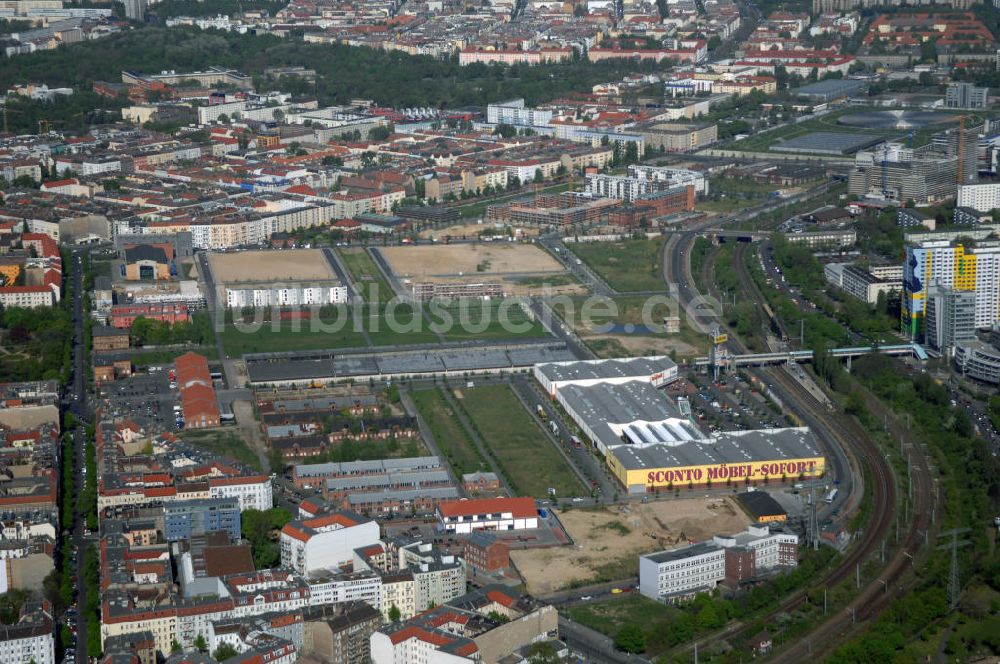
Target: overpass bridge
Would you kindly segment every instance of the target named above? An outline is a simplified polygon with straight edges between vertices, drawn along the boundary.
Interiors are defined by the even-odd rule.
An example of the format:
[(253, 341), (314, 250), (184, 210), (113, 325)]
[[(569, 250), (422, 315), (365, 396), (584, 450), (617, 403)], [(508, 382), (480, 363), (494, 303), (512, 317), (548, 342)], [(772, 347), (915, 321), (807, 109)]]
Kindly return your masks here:
[[(733, 366), (759, 366), (779, 364), (811, 362), (813, 358), (813, 350), (801, 350), (799, 351), (787, 351), (753, 354), (730, 355), (727, 363)], [(878, 346), (860, 346), (831, 349), (830, 353), (832, 357), (849, 359), (871, 353), (876, 351), (886, 355), (899, 356), (911, 355), (919, 360), (927, 360), (929, 356), (926, 350), (918, 344), (914, 343), (905, 344)], [(697, 357), (694, 362), (695, 366), (707, 366), (710, 361), (708, 357)]]
[(700, 233), (715, 244), (719, 244), (729, 242), (741, 242), (748, 243), (759, 242), (768, 239), (771, 235), (770, 231), (751, 230), (715, 229), (709, 228)]

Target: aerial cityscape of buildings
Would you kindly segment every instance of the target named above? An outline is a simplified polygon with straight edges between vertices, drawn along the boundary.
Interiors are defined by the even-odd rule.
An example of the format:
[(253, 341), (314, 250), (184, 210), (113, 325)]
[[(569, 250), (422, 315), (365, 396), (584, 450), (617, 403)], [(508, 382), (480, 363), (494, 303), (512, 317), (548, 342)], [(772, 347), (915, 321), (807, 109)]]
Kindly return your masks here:
[(681, 0), (417, 0), (241, 2), (2, 0), (0, 204), (0, 664), (402, 664), (684, 661), (734, 662), (776, 656), (784, 661), (993, 661), (1000, 654), (994, 628), (1000, 590), (993, 544), (1000, 520), (1000, 104), (1000, 3), (972, 2)]

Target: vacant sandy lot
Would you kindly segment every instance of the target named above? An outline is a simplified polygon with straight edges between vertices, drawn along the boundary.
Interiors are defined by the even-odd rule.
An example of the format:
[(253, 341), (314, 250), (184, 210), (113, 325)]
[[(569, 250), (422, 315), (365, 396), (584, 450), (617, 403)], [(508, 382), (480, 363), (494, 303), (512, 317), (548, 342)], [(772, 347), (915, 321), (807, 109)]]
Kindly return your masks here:
[(473, 275), (490, 276), (516, 275), (521, 276), (563, 272), (562, 266), (544, 251), (532, 244), (497, 243), (406, 246), (379, 248), (397, 276), (414, 278), (435, 277), (452, 277)]
[(400, 279), (436, 283), (473, 279), (503, 282), (505, 292), (512, 295), (533, 294), (544, 289), (549, 294), (579, 294), (585, 291), (581, 285), (567, 276), (562, 265), (542, 249), (530, 244), (497, 242), (493, 243), (405, 246), (379, 248), (395, 275)]
[[(499, 228), (490, 223), (462, 223), (440, 228), (428, 228), (419, 232), (418, 237), (422, 239), (434, 239), (443, 240), (447, 238), (474, 238), (485, 232), (493, 231), (497, 234), (505, 234), (503, 224)], [(521, 235), (530, 237), (538, 235), (538, 228), (520, 228)]]
[(729, 534), (742, 531), (750, 521), (728, 496), (708, 498), (673, 499), (626, 506), (556, 512), (576, 544), (558, 548), (511, 551), (511, 557), (532, 594), (544, 594), (564, 588), (576, 581), (605, 580), (638, 575), (638, 555), (708, 539), (717, 534)]
[(228, 253), (210, 253), (209, 257), (212, 273), (216, 281), (221, 283), (325, 280), (335, 279), (335, 274), (320, 250), (316, 249), (285, 249), (273, 251), (255, 251)]
[(617, 346), (619, 345), (632, 356), (636, 356), (664, 354), (674, 350), (679, 357), (696, 356), (700, 350), (683, 341), (675, 335), (661, 337), (620, 334), (596, 334), (588, 332), (580, 332), (580, 337), (586, 342), (593, 340), (606, 340), (611, 342), (608, 348), (609, 357), (617, 357)]

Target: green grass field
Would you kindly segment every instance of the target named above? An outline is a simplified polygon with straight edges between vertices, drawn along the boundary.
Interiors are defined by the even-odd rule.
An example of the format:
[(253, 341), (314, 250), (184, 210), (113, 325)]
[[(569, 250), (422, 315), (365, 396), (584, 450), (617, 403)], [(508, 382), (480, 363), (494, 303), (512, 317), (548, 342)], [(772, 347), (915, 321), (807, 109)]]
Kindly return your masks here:
[(626, 624), (635, 624), (649, 626), (669, 616), (673, 610), (667, 606), (634, 592), (629, 594), (570, 607), (564, 611), (572, 620), (612, 637)]
[(425, 318), (418, 313), (409, 304), (401, 303), (392, 307), (388, 314), (386, 307), (380, 307), (376, 310), (371, 311), (364, 317), (365, 327), (374, 346), (384, 346), (400, 344), (437, 344), (440, 340), (438, 335), (431, 329)]
[(603, 278), (612, 288), (623, 293), (638, 291), (656, 291), (665, 290), (660, 252), (666, 238), (662, 236), (650, 239), (627, 240), (619, 242), (606, 242), (576, 243), (568, 245), (569, 250), (578, 257)]
[[(565, 301), (555, 301), (552, 306), (556, 314), (579, 334), (585, 343), (600, 357), (617, 357), (647, 353), (653, 349), (657, 355), (666, 353), (672, 348), (676, 348), (678, 356), (699, 355), (706, 353), (708, 348), (707, 338), (692, 328), (682, 310), (678, 310), (665, 302), (654, 301), (647, 311), (648, 320), (644, 323), (643, 309), (650, 300), (643, 296), (622, 296), (598, 300), (594, 298), (572, 298), (570, 307)], [(660, 325), (664, 316), (680, 316), (680, 332), (676, 334), (666, 334), (661, 327), (655, 327), (653, 333), (643, 332), (640, 327), (632, 333), (624, 332), (623, 326)], [(589, 309), (584, 309), (584, 303), (590, 301)]]
[[(334, 348), (365, 347), (367, 344), (363, 334), (355, 331), (350, 320), (341, 318), (345, 321), (338, 331), (328, 331), (312, 330), (310, 320), (292, 321), (283, 321), (263, 323), (260, 328), (252, 332), (238, 329), (229, 322), (221, 333), (223, 346), (228, 356), (233, 357), (249, 353), (315, 350)], [(333, 326), (337, 318), (321, 319), (324, 323)]]
[[(362, 296), (366, 301), (384, 303), (392, 299), (395, 294), (367, 251), (362, 248), (352, 248), (346, 249), (340, 248), (336, 250), (342, 262), (350, 274), (355, 284), (360, 291)], [(370, 291), (374, 283), (376, 290), (374, 297)]]
[[(503, 307), (504, 320), (500, 320), (501, 307), (499, 303), (470, 301), (464, 307), (464, 318), (459, 305), (451, 304), (438, 308), (428, 307), (424, 316), (407, 303), (387, 305), (367, 305), (358, 310), (360, 323), (374, 347), (397, 345), (437, 344), (442, 341), (451, 342), (478, 340), (530, 339), (546, 337), (547, 333), (541, 323), (531, 319), (520, 306)], [(221, 338), (226, 352), (231, 358), (247, 353), (297, 351), (362, 347), (368, 346), (364, 333), (355, 329), (352, 317), (355, 312), (352, 308), (341, 306), (333, 310), (328, 308), (319, 319), (329, 330), (313, 330), (312, 320), (265, 322), (252, 332), (245, 332), (228, 322)]]
[(413, 391), (410, 395), (422, 418), (429, 428), (439, 449), (449, 463), (457, 476), (489, 468), (470, 439), (469, 434), (465, 431), (439, 389), (435, 388), (430, 390)]
[(449, 315), (453, 323), (446, 330), (442, 324), (442, 333), (447, 341), (491, 340), (540, 338), (548, 336), (541, 323), (530, 318), (523, 308), (516, 305), (503, 306), (494, 302), (471, 301), (463, 305), (451, 305), (446, 308), (446, 314), (437, 317), (432, 309), (428, 312), (434, 325), (445, 323)]
[(131, 355), (132, 363), (136, 366), (145, 366), (172, 363), (178, 356), (190, 351), (197, 353), (206, 357), (209, 361), (218, 359), (218, 354), (217, 349), (213, 346), (196, 346), (179, 350), (156, 350), (136, 352)]
[(549, 487), (555, 488), (559, 497), (586, 495), (586, 489), (507, 385), (499, 385), (461, 390), (461, 403), (475, 426), (519, 494), (542, 498), (547, 497)]

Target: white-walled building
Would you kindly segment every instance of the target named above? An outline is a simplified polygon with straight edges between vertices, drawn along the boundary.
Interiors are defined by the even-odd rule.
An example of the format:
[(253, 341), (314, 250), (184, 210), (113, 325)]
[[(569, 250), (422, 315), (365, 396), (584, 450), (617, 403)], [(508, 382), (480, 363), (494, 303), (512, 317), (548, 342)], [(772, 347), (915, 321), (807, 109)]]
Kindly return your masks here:
[(341, 511), (304, 520), (292, 521), (284, 526), (280, 536), (281, 564), (303, 574), (325, 569), (336, 568), (353, 562), (355, 549), (379, 543), (380, 530), (377, 523), (352, 512)]
[(324, 570), (310, 574), (308, 578), (310, 589), (310, 606), (316, 606), (336, 604), (352, 601), (362, 601), (377, 609), (381, 608), (382, 580), (380, 574), (370, 570), (356, 571), (352, 573), (331, 573)]
[(57, 300), (57, 287), (45, 286), (8, 286), (0, 288), (0, 305), (7, 307), (22, 307), (26, 308), (47, 307), (53, 306)]
[(711, 542), (703, 542), (679, 549), (658, 552), (640, 557), (640, 579), (639, 590), (645, 596), (659, 600), (669, 596), (680, 595), (691, 592), (712, 590), (725, 576), (725, 550)]
[(403, 629), (389, 633), (375, 631), (370, 638), (371, 661), (375, 664), (465, 664), (479, 660), (479, 650), (474, 641), (461, 636), (447, 636), (437, 630), (432, 631), (416, 627), (404, 627)]
[(23, 606), (19, 621), (13, 625), (0, 625), (0, 661), (4, 664), (55, 664), (54, 626), (50, 608), (47, 603), (34, 603)]
[(716, 536), (711, 540), (675, 549), (640, 556), (640, 593), (658, 601), (669, 601), (697, 593), (710, 591), (725, 579), (735, 585), (744, 580), (754, 578), (759, 572), (780, 567), (795, 567), (798, 563), (798, 535), (783, 531), (771, 532), (767, 526), (750, 526), (746, 531), (730, 536)]
[(241, 510), (251, 509), (264, 511), (273, 508), (273, 491), (270, 477), (264, 475), (240, 476), (209, 479), (209, 498), (238, 498)]
[(586, 387), (602, 384), (618, 385), (633, 381), (648, 382), (657, 388), (675, 381), (678, 377), (678, 367), (668, 356), (649, 356), (633, 358), (574, 361), (537, 364), (534, 368), (534, 377), (550, 396), (554, 396), (562, 388), (571, 385)]
[(966, 207), (974, 209), (979, 212), (989, 212), (1000, 207), (1000, 183), (984, 183), (980, 184), (958, 185), (957, 207)]
[(284, 287), (270, 287), (226, 288), (227, 308), (283, 306), (300, 306), (338, 304), (347, 302), (348, 294), (346, 286), (315, 286), (292, 285)]
[(487, 105), (487, 122), (491, 124), (503, 124), (532, 127), (548, 125), (553, 115), (552, 111), (535, 109), (525, 106), (524, 98)]
[(650, 181), (667, 182), (672, 186), (693, 186), (696, 195), (707, 195), (709, 191), (709, 180), (704, 173), (685, 169), (655, 166), (631, 165), (628, 172), (630, 177)]
[(477, 530), (495, 530), (500, 531), (534, 529), (538, 527), (538, 516), (534, 498), (521, 497), (519, 498), (502, 498), (452, 501), (439, 504), (437, 510), (438, 519), (447, 533), (467, 534)]

